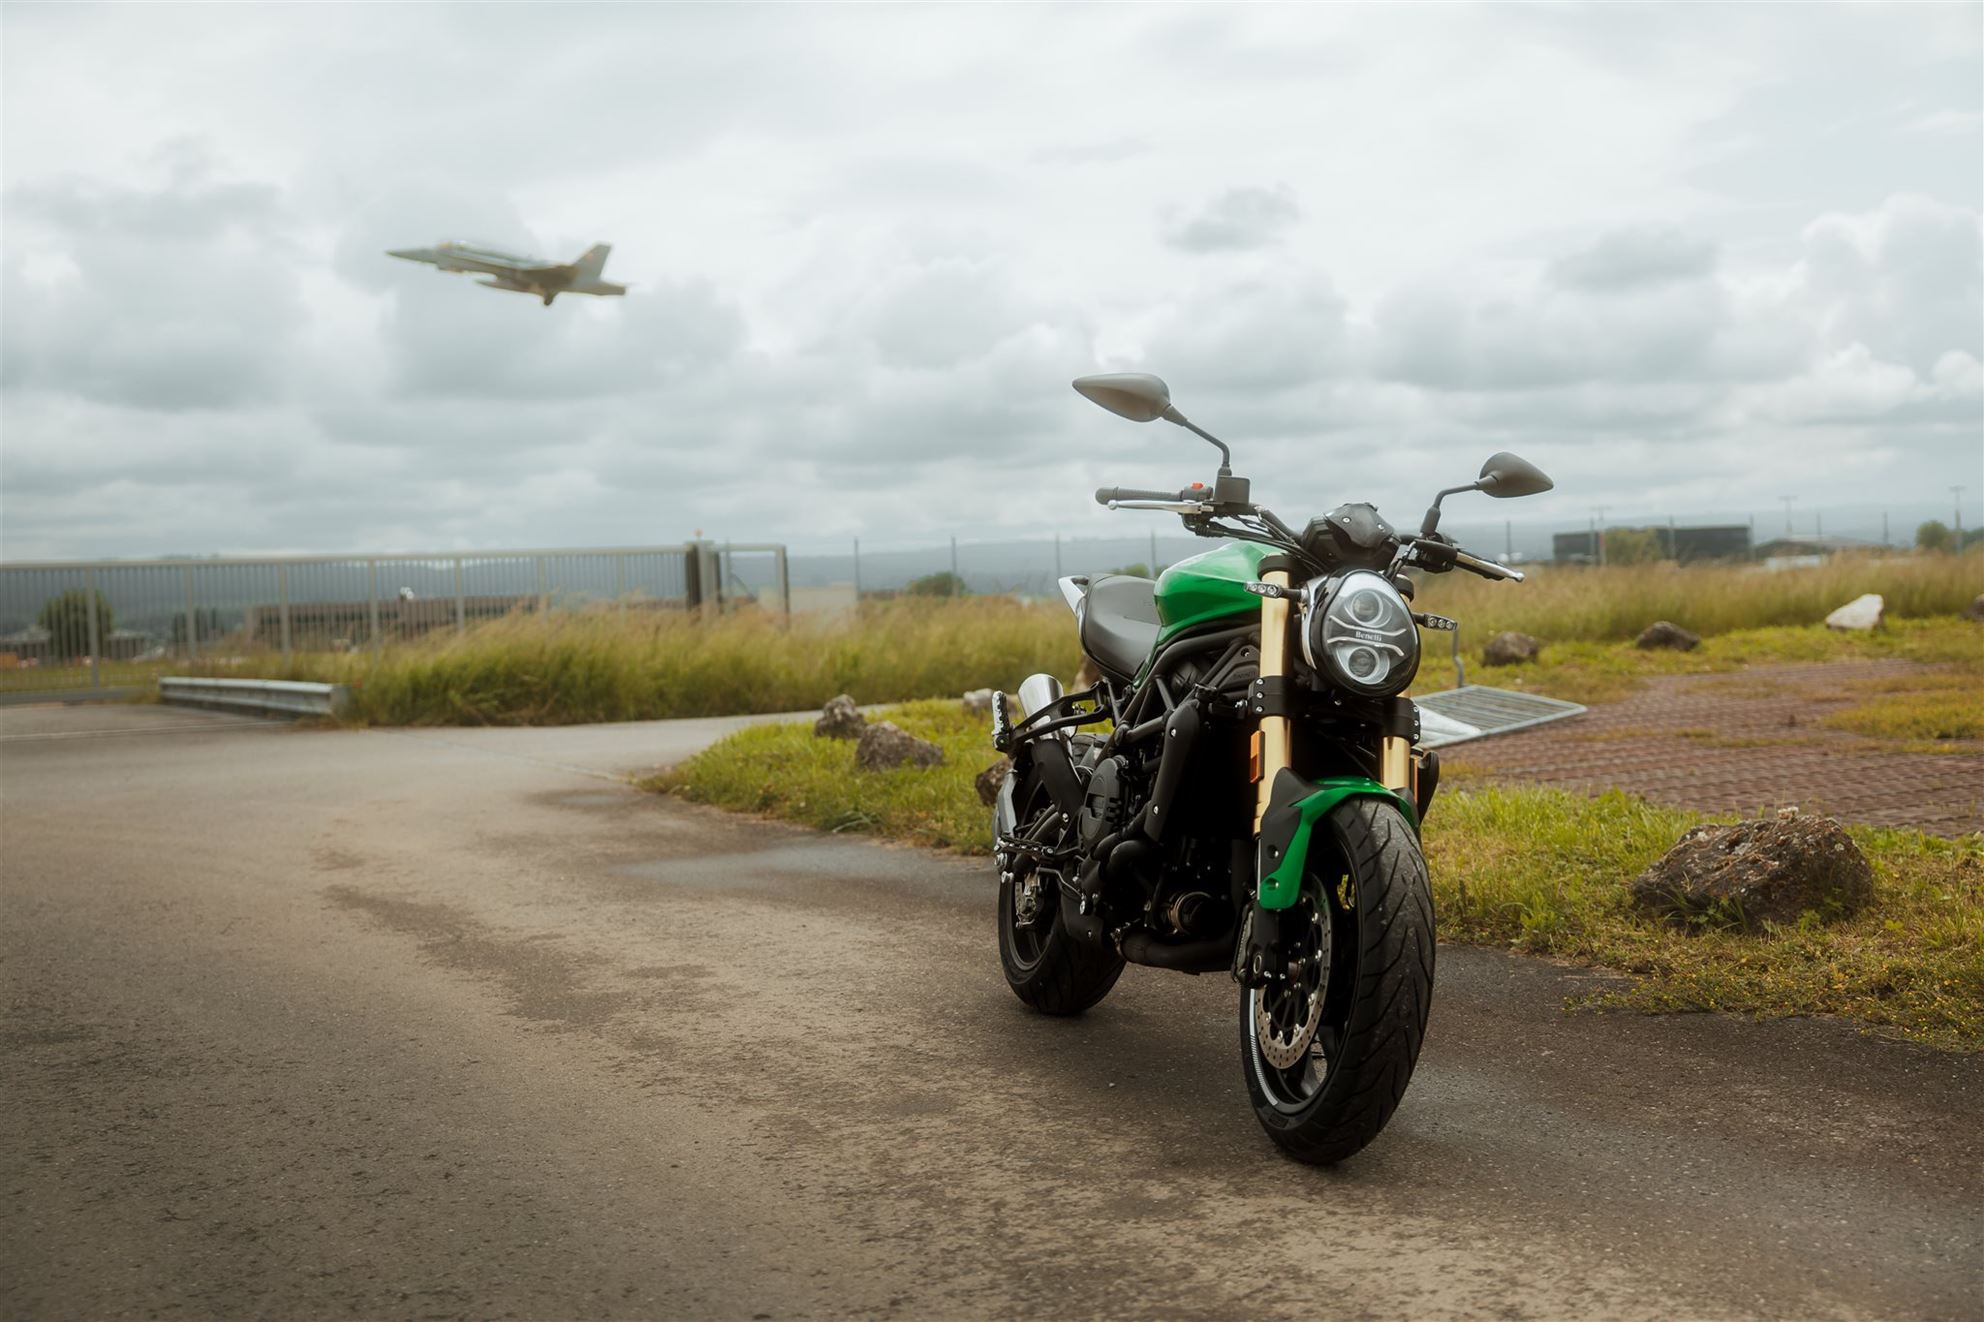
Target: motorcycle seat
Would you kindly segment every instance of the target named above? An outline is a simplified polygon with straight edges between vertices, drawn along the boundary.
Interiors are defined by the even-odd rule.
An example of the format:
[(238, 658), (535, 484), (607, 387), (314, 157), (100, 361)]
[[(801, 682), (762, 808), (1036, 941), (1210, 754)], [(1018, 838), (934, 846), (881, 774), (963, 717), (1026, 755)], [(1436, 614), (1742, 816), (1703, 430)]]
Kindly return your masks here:
[(1134, 677), (1156, 643), (1161, 625), (1155, 602), (1155, 581), (1129, 575), (1102, 575), (1091, 579), (1086, 590), (1079, 638), (1085, 653), (1106, 673), (1121, 681)]

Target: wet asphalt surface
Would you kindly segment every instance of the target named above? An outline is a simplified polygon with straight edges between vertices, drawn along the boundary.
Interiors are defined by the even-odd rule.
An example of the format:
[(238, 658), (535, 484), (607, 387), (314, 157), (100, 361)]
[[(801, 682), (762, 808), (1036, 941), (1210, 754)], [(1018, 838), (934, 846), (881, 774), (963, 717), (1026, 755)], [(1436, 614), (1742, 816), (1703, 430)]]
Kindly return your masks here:
[(678, 758), (731, 723), (419, 732), (323, 732), (163, 708), (20, 708), (0, 710), (0, 948), (6, 1052), (0, 1083), (0, 1317), (31, 1318), (1119, 1316), (1974, 1318), (1984, 1314), (1984, 1060), (1864, 1037), (1839, 1024), (1563, 1013), (1600, 975), (1482, 951), (1443, 947), (1428, 1045), (1403, 1107), (1377, 1144), (1334, 1171), (1290, 1165), (1259, 1134), (1244, 1100), (1231, 983), (1137, 969), (1087, 1018), (1052, 1022), (1026, 1013), (1001, 982), (985, 865), (725, 816), (627, 789), (618, 775)]

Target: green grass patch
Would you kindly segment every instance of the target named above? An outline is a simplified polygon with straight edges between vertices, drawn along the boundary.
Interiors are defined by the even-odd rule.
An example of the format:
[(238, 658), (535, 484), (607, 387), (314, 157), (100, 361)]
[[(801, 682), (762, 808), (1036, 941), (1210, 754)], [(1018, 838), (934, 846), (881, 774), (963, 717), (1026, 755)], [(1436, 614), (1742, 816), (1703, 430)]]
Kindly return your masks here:
[(946, 763), (926, 771), (909, 767), (874, 773), (855, 767), (855, 741), (817, 738), (806, 724), (760, 725), (741, 731), (643, 784), (696, 802), (778, 817), (831, 832), (852, 830), (932, 847), (979, 854), (991, 851), (989, 812), (978, 800), (973, 779), (999, 757), (990, 745), (989, 718), (964, 714), (958, 700), (927, 700), (893, 707), (870, 719), (893, 721), (910, 733), (944, 747)]
[[(1442, 939), (1569, 959), (1621, 970), (1631, 981), (1591, 1003), (1649, 1012), (1714, 1010), (1757, 1016), (1837, 1014), (1911, 1040), (1955, 1048), (1984, 1045), (1984, 836), (1952, 842), (1910, 831), (1854, 828), (1851, 832), (1874, 866), (1875, 901), (1855, 919), (1829, 926), (1812, 923), (1760, 933), (1682, 929), (1640, 915), (1629, 907), (1625, 885), (1704, 816), (1613, 792), (1593, 798), (1551, 789), (1483, 787), (1450, 770), (1448, 784), (1429, 815), (1425, 837)], [(830, 831), (852, 831), (967, 853), (990, 851), (989, 813), (977, 800), (972, 778), (995, 759), (984, 718), (964, 715), (955, 701), (909, 703), (883, 716), (945, 747), (947, 763), (933, 770), (858, 771), (852, 742), (816, 739), (804, 725), (762, 726), (739, 732), (646, 784), (650, 787), (716, 806), (777, 817)]]
[(1812, 921), (1756, 935), (1730, 930), (1688, 931), (1643, 917), (1629, 907), (1625, 885), (1704, 816), (1655, 806), (1616, 790), (1593, 798), (1552, 789), (1461, 787), (1437, 801), (1424, 833), (1442, 938), (1594, 963), (1635, 975), (1630, 986), (1592, 998), (1594, 1003), (1650, 1011), (1722, 1011), (1764, 1017), (1798, 1014), (1838, 1014), (1913, 1040), (1944, 1046), (1984, 1045), (1984, 837), (1951, 841), (1900, 829), (1848, 828), (1875, 870), (1875, 901), (1855, 919), (1829, 926)]

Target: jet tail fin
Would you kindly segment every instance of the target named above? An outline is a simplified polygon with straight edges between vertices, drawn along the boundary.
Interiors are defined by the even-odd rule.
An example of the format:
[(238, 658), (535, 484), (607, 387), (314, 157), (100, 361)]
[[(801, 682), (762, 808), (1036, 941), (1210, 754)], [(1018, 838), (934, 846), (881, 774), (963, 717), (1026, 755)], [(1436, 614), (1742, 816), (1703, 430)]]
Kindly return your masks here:
[(578, 258), (573, 265), (581, 280), (592, 281), (598, 279), (611, 250), (611, 244), (595, 244)]

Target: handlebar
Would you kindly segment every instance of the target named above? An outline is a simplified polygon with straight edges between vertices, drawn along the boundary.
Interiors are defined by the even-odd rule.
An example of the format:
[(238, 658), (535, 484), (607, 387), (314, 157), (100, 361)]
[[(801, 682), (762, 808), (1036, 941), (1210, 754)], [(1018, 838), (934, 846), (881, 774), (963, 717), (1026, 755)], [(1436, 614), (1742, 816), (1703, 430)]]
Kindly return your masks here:
[(1197, 502), (1209, 500), (1212, 493), (1202, 485), (1172, 492), (1116, 487), (1097, 488), (1093, 497), (1099, 505), (1108, 506), (1113, 502), (1128, 501)]
[(1456, 564), (1484, 577), (1520, 582), (1524, 580), (1524, 574), (1491, 561), (1481, 559), (1465, 552), (1455, 551), (1454, 558)]

